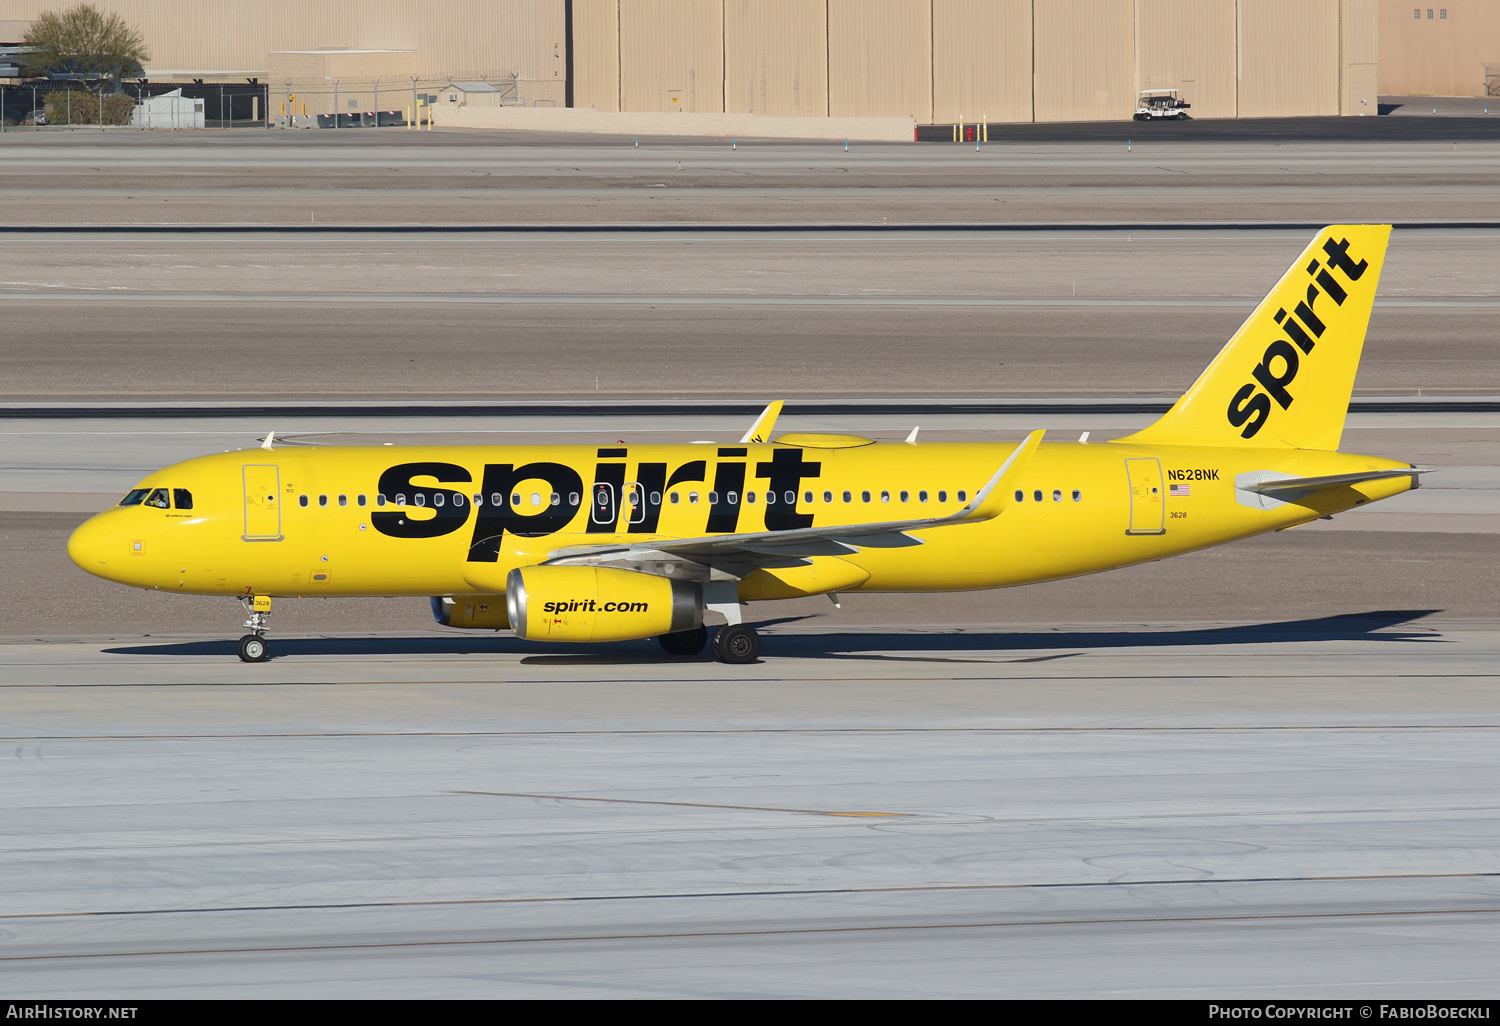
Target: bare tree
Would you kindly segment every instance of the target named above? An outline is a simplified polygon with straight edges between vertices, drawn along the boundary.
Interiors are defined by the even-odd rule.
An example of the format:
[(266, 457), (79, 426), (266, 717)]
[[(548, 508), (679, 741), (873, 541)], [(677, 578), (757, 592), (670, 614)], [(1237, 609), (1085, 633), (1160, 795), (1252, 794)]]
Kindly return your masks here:
[(73, 77), (86, 81), (92, 78), (102, 84), (107, 77), (140, 76), (144, 61), (151, 59), (143, 35), (116, 13), (105, 13), (88, 3), (80, 3), (65, 10), (44, 12), (33, 21), (22, 42), (34, 50), (21, 56), (26, 73)]

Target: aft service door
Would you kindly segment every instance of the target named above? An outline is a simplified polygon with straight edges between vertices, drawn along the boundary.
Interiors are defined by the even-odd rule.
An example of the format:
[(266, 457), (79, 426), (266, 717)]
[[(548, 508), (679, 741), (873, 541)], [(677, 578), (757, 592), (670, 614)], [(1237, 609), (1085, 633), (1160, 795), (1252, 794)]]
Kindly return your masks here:
[(1132, 535), (1159, 535), (1165, 533), (1164, 522), (1165, 516), (1162, 474), (1159, 461), (1155, 457), (1125, 460), (1129, 480), (1130, 494), (1130, 521), (1126, 533)]
[(244, 530), (243, 539), (247, 541), (281, 541), (279, 471), (275, 465), (250, 465), (243, 468), (244, 503)]

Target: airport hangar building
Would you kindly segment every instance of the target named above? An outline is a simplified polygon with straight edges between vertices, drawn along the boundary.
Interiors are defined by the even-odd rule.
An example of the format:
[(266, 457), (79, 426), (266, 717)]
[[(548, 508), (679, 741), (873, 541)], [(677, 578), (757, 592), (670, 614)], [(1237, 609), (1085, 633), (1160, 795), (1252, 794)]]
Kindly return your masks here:
[[(288, 102), (311, 113), (403, 107), (409, 99), (444, 106), (576, 107), (605, 112), (687, 112), (814, 118), (905, 118), (918, 123), (1128, 120), (1144, 90), (1177, 89), (1195, 118), (1376, 114), (1378, 94), (1484, 95), (1487, 59), (1500, 71), (1500, 5), (1490, 0), (1440, 0), (1449, 6), (1427, 9), (1399, 0), (449, 0), (439, 5), (415, 0), (229, 0), (91, 0), (142, 30), (151, 53), (144, 75), (151, 82), (266, 83), (269, 114)], [(38, 13), (68, 6), (71, 0), (2, 0), (0, 37), (17, 40)]]

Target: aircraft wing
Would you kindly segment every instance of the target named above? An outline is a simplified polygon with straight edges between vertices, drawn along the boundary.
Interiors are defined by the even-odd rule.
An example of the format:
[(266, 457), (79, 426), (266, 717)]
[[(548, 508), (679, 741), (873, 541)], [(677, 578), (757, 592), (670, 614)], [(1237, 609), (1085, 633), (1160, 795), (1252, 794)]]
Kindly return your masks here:
[(999, 467), (983, 488), (958, 512), (945, 516), (675, 539), (659, 539), (632, 544), (572, 547), (551, 552), (547, 564), (627, 565), (649, 570), (662, 563), (679, 564), (685, 561), (739, 576), (761, 567), (803, 565), (810, 556), (849, 555), (863, 548), (887, 548), (920, 545), (923, 541), (905, 532), (988, 521), (999, 515), (1007, 505), (1014, 480), (1025, 470), (1046, 431), (1033, 431)]

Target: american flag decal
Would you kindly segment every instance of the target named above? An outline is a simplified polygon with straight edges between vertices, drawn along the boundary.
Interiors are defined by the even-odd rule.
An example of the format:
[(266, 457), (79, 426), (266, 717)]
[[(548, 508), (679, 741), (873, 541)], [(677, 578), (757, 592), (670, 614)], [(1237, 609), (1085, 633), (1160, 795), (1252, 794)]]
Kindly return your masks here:
[(1169, 487), (1169, 494), (1173, 496), (1190, 496), (1190, 485), (1185, 483), (1180, 484), (1171, 484)]

